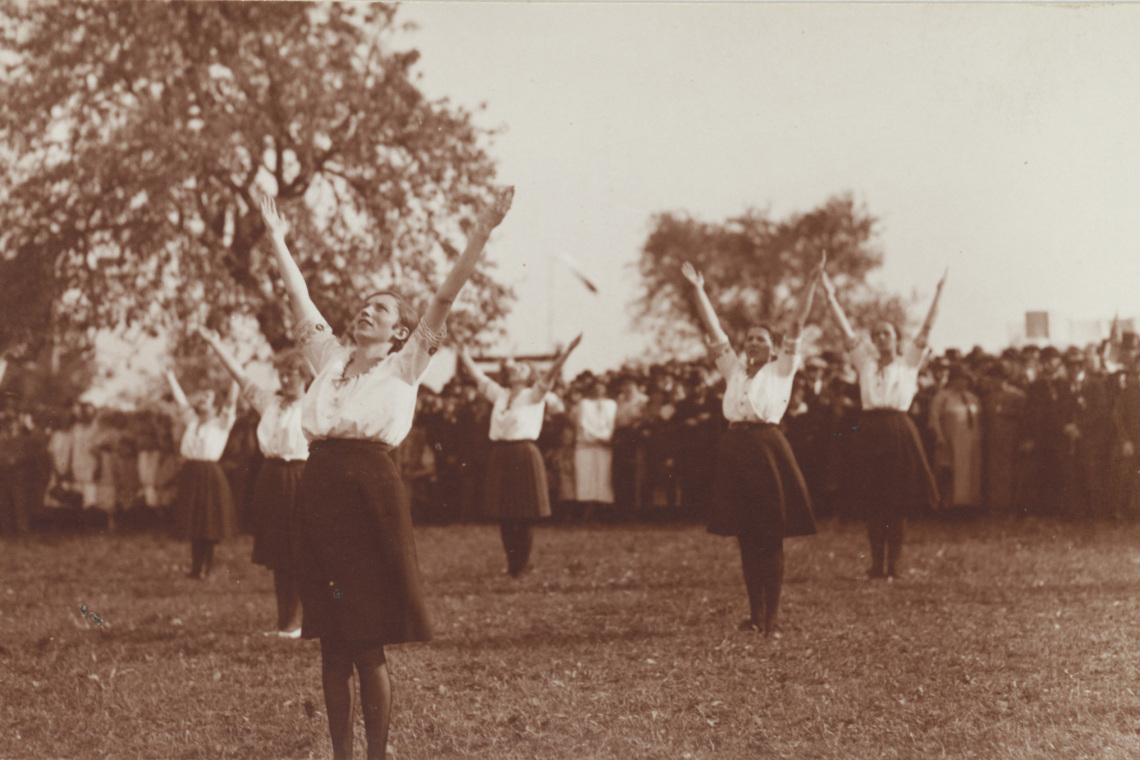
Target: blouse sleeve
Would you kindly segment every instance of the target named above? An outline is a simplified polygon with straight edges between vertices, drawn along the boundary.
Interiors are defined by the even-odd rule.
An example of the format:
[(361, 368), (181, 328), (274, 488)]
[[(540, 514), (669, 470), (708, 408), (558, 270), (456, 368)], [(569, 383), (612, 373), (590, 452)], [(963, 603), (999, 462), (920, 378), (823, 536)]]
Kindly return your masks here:
[(398, 353), (397, 360), (401, 378), (412, 386), (418, 384), (428, 367), (432, 357), (447, 336), (446, 324), (438, 333), (430, 329), (421, 319), (405, 344)]
[(729, 342), (726, 340), (715, 344), (710, 347), (710, 354), (713, 358), (716, 365), (722, 376), (727, 380), (732, 377), (735, 373), (743, 371), (743, 366), (740, 359), (733, 350)]
[(920, 347), (913, 341), (907, 341), (902, 354), (904, 362), (911, 368), (919, 368), (930, 351), (929, 347)]
[(867, 362), (874, 360), (875, 356), (875, 350), (869, 339), (863, 339), (858, 341), (854, 347), (850, 351), (849, 357), (853, 366), (859, 371), (865, 366)]
[(258, 385), (250, 381), (243, 390), (243, 396), (248, 403), (257, 411), (259, 415), (264, 415), (265, 411), (274, 403), (274, 394)]
[(779, 375), (784, 377), (795, 374), (799, 366), (800, 354), (799, 356), (800, 342), (800, 338), (792, 339), (785, 338), (782, 343), (777, 361), (777, 368)]
[(296, 328), (295, 337), (303, 353), (310, 363), (315, 373), (319, 374), (332, 359), (339, 344), (327, 322), (319, 312), (315, 309), (306, 316)]

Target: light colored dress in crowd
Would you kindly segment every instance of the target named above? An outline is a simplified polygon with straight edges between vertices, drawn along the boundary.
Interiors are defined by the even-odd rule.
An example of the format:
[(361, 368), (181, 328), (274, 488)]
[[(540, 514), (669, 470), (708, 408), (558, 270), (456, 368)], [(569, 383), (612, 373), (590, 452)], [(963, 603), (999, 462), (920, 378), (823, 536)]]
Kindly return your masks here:
[(157, 449), (149, 449), (138, 452), (138, 474), (139, 488), (144, 504), (151, 508), (164, 508), (173, 505), (177, 495), (177, 479), (180, 463), (178, 457)]
[(99, 431), (96, 423), (92, 421), (87, 423), (77, 423), (72, 427), (70, 436), (71, 448), (70, 460), (72, 477), (76, 490), (82, 495), (82, 505), (84, 509), (95, 507), (98, 501), (98, 477), (100, 460), (97, 448), (99, 444)]
[(612, 478), (613, 455), (611, 444), (616, 422), (617, 402), (607, 398), (597, 399), (583, 399), (576, 407), (574, 417), (576, 431), (574, 455), (575, 495), (578, 501), (611, 504), (615, 503)]
[(944, 506), (967, 507), (977, 507), (982, 505), (982, 464), (983, 458), (982, 435), (982, 409), (980, 400), (969, 390), (956, 391), (945, 387), (937, 392), (932, 401), (929, 422), (938, 439), (935, 455), (935, 466), (949, 469), (952, 473), (952, 485)]

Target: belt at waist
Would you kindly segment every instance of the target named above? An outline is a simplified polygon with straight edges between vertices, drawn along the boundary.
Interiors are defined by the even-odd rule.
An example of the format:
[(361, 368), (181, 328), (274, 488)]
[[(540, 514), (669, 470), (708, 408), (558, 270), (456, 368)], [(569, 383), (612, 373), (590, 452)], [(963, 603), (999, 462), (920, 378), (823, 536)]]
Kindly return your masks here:
[(896, 409), (888, 407), (879, 407), (875, 408), (865, 408), (860, 411), (864, 415), (883, 416), (900, 415), (907, 415), (906, 411)]
[(351, 452), (382, 453), (388, 453), (394, 448), (385, 442), (359, 439), (332, 438), (314, 440), (309, 443), (310, 456), (319, 453)]
[(731, 421), (728, 426), (730, 430), (739, 429), (747, 429), (771, 427), (775, 427), (775, 424), (764, 421)]

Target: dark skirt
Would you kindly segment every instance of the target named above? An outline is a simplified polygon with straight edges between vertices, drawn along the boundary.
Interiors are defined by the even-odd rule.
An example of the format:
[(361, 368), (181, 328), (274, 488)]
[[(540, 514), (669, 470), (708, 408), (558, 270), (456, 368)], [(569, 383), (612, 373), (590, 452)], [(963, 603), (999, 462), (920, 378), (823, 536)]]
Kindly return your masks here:
[(302, 636), (306, 638), (333, 637), (351, 640), (375, 640), (385, 644), (431, 640), (430, 625), (421, 589), (408, 497), (398, 472), (388, 453), (389, 447), (377, 442), (342, 439), (314, 441), (297, 492), (300, 534), (297, 580), (303, 611)]
[(485, 518), (494, 520), (515, 519), (536, 519), (551, 516), (547, 479), (544, 461), (535, 443), (531, 441), (498, 442), (493, 442), (487, 465), (487, 479), (484, 514)]
[(240, 531), (229, 485), (223, 470), (217, 462), (194, 460), (187, 460), (182, 464), (178, 481), (176, 518), (175, 525), (176, 535), (182, 539), (219, 541), (230, 538)]
[(935, 508), (938, 503), (938, 490), (924, 453), (920, 436), (913, 422), (905, 412), (887, 409), (875, 409), (862, 411), (858, 424), (849, 435), (848, 453), (850, 457), (851, 501), (856, 517), (868, 520), (878, 520), (915, 515)]
[(252, 561), (256, 564), (279, 571), (291, 571), (295, 565), (295, 559), (300, 552), (295, 495), (305, 467), (305, 460), (291, 461), (274, 458), (265, 460), (260, 466), (253, 489), (249, 509), (250, 524), (254, 537)]
[(709, 533), (728, 536), (785, 537), (815, 534), (816, 530), (810, 497), (802, 474), (786, 439), (776, 426), (764, 423), (733, 423), (722, 436), (718, 445), (713, 499), (708, 528)]

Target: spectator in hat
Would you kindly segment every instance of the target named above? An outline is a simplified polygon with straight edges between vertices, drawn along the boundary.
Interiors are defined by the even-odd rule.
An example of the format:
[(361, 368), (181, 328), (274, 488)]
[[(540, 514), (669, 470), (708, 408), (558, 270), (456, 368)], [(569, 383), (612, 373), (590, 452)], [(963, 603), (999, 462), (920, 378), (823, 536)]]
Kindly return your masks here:
[(1024, 482), (1023, 460), (1018, 451), (1018, 438), (1024, 412), (1025, 392), (1016, 384), (1021, 375), (1020, 355), (1008, 348), (999, 360), (990, 364), (979, 382), (979, 394), (982, 404), (984, 463), (983, 469), (985, 505), (993, 512), (1007, 513), (1013, 510), (1018, 486)]
[(931, 408), (930, 427), (935, 437), (935, 467), (943, 508), (976, 509), (982, 506), (982, 404), (971, 388), (972, 376), (960, 361), (949, 368), (947, 384), (934, 395)]
[(1059, 517), (1067, 513), (1068, 494), (1072, 491), (1073, 469), (1076, 429), (1073, 423), (1075, 402), (1065, 371), (1061, 353), (1054, 346), (1046, 346), (1040, 353), (1039, 375), (1028, 385), (1025, 405), (1020, 450), (1030, 458), (1029, 477), (1018, 510), (1030, 514)]
[(1088, 519), (1106, 516), (1111, 512), (1107, 503), (1106, 491), (1111, 439), (1111, 409), (1105, 384), (1100, 376), (1089, 367), (1089, 355), (1080, 348), (1072, 347), (1065, 352), (1064, 362), (1074, 404), (1072, 424), (1076, 428), (1073, 434), (1074, 500), (1070, 512), (1073, 517)]

